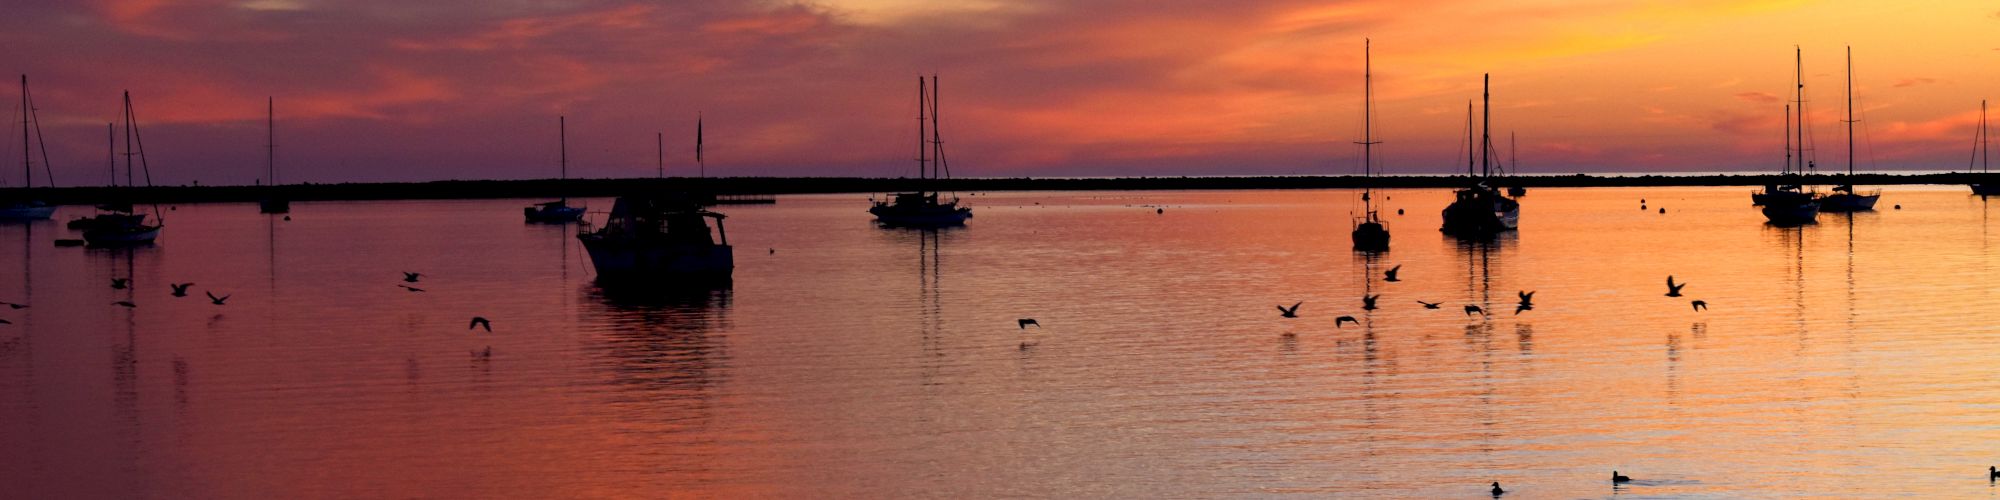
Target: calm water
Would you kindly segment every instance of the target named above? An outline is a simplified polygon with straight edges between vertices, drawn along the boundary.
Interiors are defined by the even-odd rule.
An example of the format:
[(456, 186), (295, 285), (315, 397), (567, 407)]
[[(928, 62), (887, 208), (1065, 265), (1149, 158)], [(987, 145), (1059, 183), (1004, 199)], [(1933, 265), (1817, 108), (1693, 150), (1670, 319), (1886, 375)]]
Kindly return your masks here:
[[(521, 224), (518, 200), (294, 203), (294, 221), (270, 220), (247, 204), (180, 205), (158, 247), (121, 252), (53, 247), (51, 239), (75, 237), (58, 223), (0, 226), (0, 299), (32, 307), (1, 311), (0, 490), (18, 498), (724, 496), (897, 497), (1086, 496), (1141, 497), (1286, 496), (1480, 497), (1494, 479), (1523, 497), (1997, 497), (1984, 468), (2000, 462), (2000, 261), (2000, 205), (1942, 186), (1889, 188), (1880, 213), (1826, 216), (1807, 229), (1766, 228), (1743, 188), (1539, 189), (1527, 196), (1520, 233), (1489, 246), (1460, 246), (1435, 232), (1447, 191), (1388, 192), (1394, 251), (1373, 261), (1347, 251), (1352, 191), (1007, 193), (967, 197), (978, 213), (967, 228), (931, 233), (873, 228), (862, 196), (785, 197), (779, 205), (724, 207), (739, 269), (730, 291), (635, 297), (599, 291), (567, 228)], [(403, 270), (426, 272), (419, 294), (397, 288)], [(1511, 314), (1518, 290), (1536, 290), (1536, 310)], [(1681, 299), (1662, 297), (1668, 273), (1690, 284)], [(1281, 319), (1272, 306), (1302, 300), (1301, 319)], [(494, 334), (467, 332), (473, 315), (492, 318)], [(192, 281), (195, 297), (172, 298), (167, 283)], [(1614, 468), (1639, 480), (1616, 491), (1607, 482)], [(1465, 303), (1499, 311), (1488, 320), (1462, 314)], [(1377, 273), (1400, 263), (1402, 282), (1384, 283)], [(1360, 310), (1367, 292), (1383, 294), (1379, 311)], [(208, 304), (201, 291), (232, 296), (225, 307)], [(110, 278), (130, 276), (135, 289), (112, 290)], [(1362, 324), (1335, 328), (1338, 315), (1356, 315)], [(1695, 314), (1687, 300), (1705, 299), (1714, 309)], [(1046, 328), (1016, 328), (1028, 316)]]

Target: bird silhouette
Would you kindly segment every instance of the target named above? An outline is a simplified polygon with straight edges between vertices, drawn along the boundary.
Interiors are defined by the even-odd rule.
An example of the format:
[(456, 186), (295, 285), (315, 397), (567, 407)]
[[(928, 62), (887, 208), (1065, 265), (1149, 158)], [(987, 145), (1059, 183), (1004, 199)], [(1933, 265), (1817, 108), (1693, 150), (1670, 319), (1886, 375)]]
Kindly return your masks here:
[(1297, 318), (1296, 312), (1302, 303), (1301, 301), (1288, 308), (1281, 305), (1277, 306), (1277, 309), (1281, 312), (1281, 316), (1287, 318)]
[(1422, 304), (1425, 309), (1439, 309), (1442, 303), (1440, 302), (1436, 303), (1430, 302), (1426, 302), (1419, 300), (1415, 302)]
[(11, 321), (6, 320), (4, 319), (0, 319), (0, 324), (12, 324)]
[(191, 282), (190, 283), (176, 284), (169, 284), (173, 291), (171, 296), (178, 297), (183, 297), (187, 296), (187, 289), (196, 284)]
[(1465, 313), (1469, 316), (1476, 313), (1483, 316), (1487, 313), (1479, 306), (1475, 305), (1465, 305), (1464, 308)]
[(1016, 320), (1020, 329), (1024, 329), (1029, 326), (1032, 325), (1040, 329), (1041, 327), (1037, 320), (1029, 318), (1024, 318)]
[(1336, 319), (1336, 328), (1343, 328), (1342, 324), (1350, 322), (1358, 324), (1358, 320), (1352, 316), (1341, 316)]
[(1706, 302), (1702, 300), (1695, 300), (1690, 303), (1694, 311), (1699, 312), (1707, 309), (1708, 306)]
[(1163, 208), (1157, 208), (1156, 211), (1156, 215), (1159, 215), (1163, 214), (1164, 210)]
[(1687, 285), (1687, 283), (1676, 284), (1672, 276), (1670, 274), (1667, 278), (1668, 293), (1664, 296), (1671, 297), (1681, 297), (1681, 289)]
[(403, 284), (396, 285), (410, 292), (424, 292), (424, 289), (411, 286)]
[(1993, 480), (2000, 479), (2000, 469), (1993, 466), (1989, 466), (1989, 481)]
[(130, 283), (130, 278), (112, 278), (111, 288), (115, 289), (127, 289)]
[(117, 305), (129, 308), (136, 308), (137, 306), (136, 304), (130, 301), (118, 301), (111, 304)]
[(770, 255), (774, 255), (775, 253), (775, 248), (769, 248), (768, 250), (768, 254)]
[(1401, 265), (1399, 264), (1384, 272), (1386, 282), (1396, 282), (1400, 281), (1397, 276), (1401, 266)]
[(0, 302), (0, 305), (3, 305), (11, 309), (16, 309), (14, 310), (22, 309), (28, 307), (28, 305), (8, 302)]
[(1615, 484), (1626, 483), (1631, 481), (1630, 477), (1618, 474), (1618, 472), (1614, 470), (1612, 473), (1612, 482)]
[(204, 292), (214, 305), (225, 305), (225, 301), (231, 296), (225, 295), (218, 297), (211, 292)]
[(404, 276), (404, 281), (409, 283), (413, 283), (418, 282), (420, 277), (425, 276), (421, 273), (415, 272), (401, 272)]
[(1517, 315), (1524, 311), (1533, 310), (1532, 298), (1535, 292), (1533, 291), (1522, 291), (1517, 293), (1520, 299), (1514, 314)]
[(1374, 295), (1365, 295), (1363, 298), (1363, 310), (1376, 310), (1377, 308), (1376, 304), (1379, 294)]
[(468, 328), (469, 330), (475, 328), (484, 327), (487, 332), (492, 332), (491, 324), (489, 320), (483, 317), (476, 316), (471, 318)]
[(1506, 493), (1497, 482), (1493, 482), (1492, 486), (1490, 491), (1493, 496), (1497, 497), (1502, 495)]

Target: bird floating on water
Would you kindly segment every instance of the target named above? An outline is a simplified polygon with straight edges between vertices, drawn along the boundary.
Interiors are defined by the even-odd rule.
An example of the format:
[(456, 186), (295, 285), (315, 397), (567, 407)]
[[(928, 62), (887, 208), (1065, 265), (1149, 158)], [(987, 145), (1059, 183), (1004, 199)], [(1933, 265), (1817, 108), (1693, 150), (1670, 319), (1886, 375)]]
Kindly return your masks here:
[(1612, 473), (1612, 482), (1615, 484), (1626, 483), (1631, 481), (1630, 477), (1618, 474), (1618, 472), (1614, 470)]
[(1397, 276), (1397, 274), (1400, 269), (1401, 265), (1399, 264), (1384, 272), (1386, 282), (1396, 282), (1400, 281)]
[(1359, 321), (1352, 316), (1341, 316), (1336, 319), (1336, 328), (1343, 328), (1342, 324), (1350, 322), (1355, 323), (1358, 325)]
[(2000, 469), (1993, 466), (1989, 466), (1989, 480), (1993, 480), (2000, 479)]
[(113, 278), (110, 286), (114, 289), (127, 289), (130, 283), (130, 278)]
[(1493, 496), (1497, 497), (1502, 495), (1506, 493), (1497, 482), (1493, 482), (1490, 491)]
[(1704, 300), (1695, 300), (1690, 303), (1694, 311), (1699, 312), (1707, 309), (1708, 305)]
[(1031, 325), (1039, 329), (1042, 328), (1036, 319), (1028, 318), (1017, 319), (1018, 326), (1021, 330)]
[(1687, 283), (1682, 283), (1676, 284), (1672, 276), (1670, 274), (1667, 278), (1668, 293), (1664, 296), (1671, 297), (1681, 297), (1681, 289), (1687, 285)]
[(218, 297), (211, 292), (208, 292), (204, 292), (214, 305), (225, 305), (225, 301), (231, 296), (225, 295)]
[(1432, 303), (1434, 302), (1426, 302), (1419, 300), (1416, 302), (1422, 305), (1426, 309), (1439, 309), (1442, 303), (1440, 302)]
[(476, 316), (471, 318), (468, 328), (469, 330), (475, 328), (484, 327), (487, 332), (492, 332), (492, 328), (489, 320), (483, 317)]
[(1379, 293), (1374, 295), (1365, 295), (1363, 298), (1363, 310), (1377, 310), (1376, 302), (1379, 297)]
[(173, 291), (171, 296), (178, 297), (183, 297), (187, 296), (187, 289), (196, 284), (191, 282), (190, 283), (174, 284), (169, 283)]
[(1287, 318), (1297, 318), (1296, 312), (1302, 303), (1301, 301), (1288, 308), (1281, 305), (1277, 306), (1278, 310), (1281, 312), (1281, 316)]

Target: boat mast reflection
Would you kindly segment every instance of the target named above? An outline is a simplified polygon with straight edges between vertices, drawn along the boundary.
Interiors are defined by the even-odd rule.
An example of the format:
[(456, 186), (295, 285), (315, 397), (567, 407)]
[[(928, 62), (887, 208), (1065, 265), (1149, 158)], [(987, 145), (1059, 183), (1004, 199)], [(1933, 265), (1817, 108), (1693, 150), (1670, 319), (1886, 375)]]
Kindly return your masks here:
[(688, 287), (637, 286), (599, 283), (587, 286), (583, 305), (584, 323), (602, 332), (594, 337), (600, 354), (594, 362), (608, 371), (609, 403), (632, 410), (631, 421), (644, 422), (649, 431), (667, 433), (697, 432), (712, 426), (715, 387), (725, 381), (729, 358), (727, 345), (713, 333), (731, 330), (729, 316), (733, 290), (725, 285)]

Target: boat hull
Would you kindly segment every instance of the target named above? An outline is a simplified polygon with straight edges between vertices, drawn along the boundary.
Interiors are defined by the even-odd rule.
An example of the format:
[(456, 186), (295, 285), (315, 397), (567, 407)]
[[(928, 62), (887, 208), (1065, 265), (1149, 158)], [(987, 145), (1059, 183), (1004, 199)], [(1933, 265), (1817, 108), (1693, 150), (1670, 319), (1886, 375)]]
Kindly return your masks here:
[(2000, 196), (2000, 183), (1989, 183), (1987, 184), (1970, 184), (1969, 186), (1974, 194), (1984, 196)]
[(558, 206), (556, 207), (525, 207), (523, 211), (526, 222), (533, 223), (551, 223), (556, 224), (576, 222), (586, 213), (584, 207), (576, 207)]
[(618, 243), (585, 235), (579, 237), (601, 281), (662, 281), (661, 285), (723, 281), (729, 280), (733, 273), (733, 248), (728, 245), (684, 245)]
[(89, 246), (100, 247), (109, 247), (143, 245), (152, 244), (163, 230), (163, 226), (140, 226), (136, 227), (106, 228), (93, 228), (84, 231), (82, 236)]
[(1816, 218), (1822, 207), (1817, 203), (1809, 203), (1781, 204), (1772, 204), (1764, 206), (1761, 210), (1771, 225), (1786, 226), (1794, 226), (1816, 223)]
[(878, 206), (868, 210), (877, 217), (878, 222), (886, 226), (905, 227), (941, 227), (963, 225), (972, 215), (970, 207), (953, 207), (949, 209), (925, 210), (899, 210), (894, 207)]
[(46, 220), (50, 219), (57, 208), (53, 206), (37, 205), (26, 205), (22, 206), (14, 206), (0, 207), (0, 221), (23, 221)]
[(289, 200), (277, 199), (268, 199), (259, 201), (259, 207), (260, 213), (267, 214), (280, 214), (289, 213), (290, 209), (290, 205)]
[(1861, 194), (1837, 193), (1823, 197), (1820, 201), (1820, 210), (1827, 212), (1844, 212), (1867, 211), (1873, 210), (1880, 198), (1880, 194)]
[(1520, 207), (1519, 203), (1490, 192), (1483, 194), (1461, 194), (1461, 198), (1444, 209), (1442, 213), (1444, 223), (1440, 230), (1449, 235), (1464, 237), (1489, 237), (1498, 233), (1517, 229), (1518, 225)]
[(1374, 222), (1366, 222), (1359, 224), (1352, 232), (1353, 250), (1363, 252), (1385, 252), (1389, 250), (1391, 236), (1387, 229), (1382, 224)]

